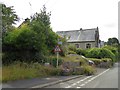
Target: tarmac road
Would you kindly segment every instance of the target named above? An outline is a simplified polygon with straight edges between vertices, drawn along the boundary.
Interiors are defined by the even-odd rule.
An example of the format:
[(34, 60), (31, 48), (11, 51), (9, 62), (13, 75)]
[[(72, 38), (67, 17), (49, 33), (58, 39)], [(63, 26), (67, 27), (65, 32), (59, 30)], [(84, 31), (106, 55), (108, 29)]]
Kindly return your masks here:
[(114, 67), (109, 69), (107, 69), (100, 73), (96, 75), (88, 76), (84, 76), (80, 78), (78, 78), (65, 82), (61, 82), (61, 83), (46, 87), (47, 88), (118, 88), (118, 63), (116, 63)]

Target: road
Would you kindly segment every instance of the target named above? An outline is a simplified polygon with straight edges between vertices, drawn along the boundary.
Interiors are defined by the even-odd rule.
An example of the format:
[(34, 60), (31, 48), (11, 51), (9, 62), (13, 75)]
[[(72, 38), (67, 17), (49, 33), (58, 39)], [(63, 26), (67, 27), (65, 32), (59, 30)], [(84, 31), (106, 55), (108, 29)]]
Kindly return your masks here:
[(46, 87), (47, 88), (118, 88), (118, 64), (116, 63), (114, 67), (109, 69), (104, 70), (104, 71), (96, 75), (88, 76), (83, 76), (82, 78), (78, 78), (65, 82), (64, 82), (50, 86)]

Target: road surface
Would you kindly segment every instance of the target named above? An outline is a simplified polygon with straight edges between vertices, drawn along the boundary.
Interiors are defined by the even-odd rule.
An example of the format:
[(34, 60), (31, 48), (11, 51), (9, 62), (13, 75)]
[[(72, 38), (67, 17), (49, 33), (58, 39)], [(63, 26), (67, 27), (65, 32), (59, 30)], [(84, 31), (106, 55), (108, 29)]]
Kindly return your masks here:
[(109, 69), (107, 69), (100, 73), (96, 75), (88, 76), (84, 76), (80, 78), (78, 78), (65, 82), (64, 82), (50, 86), (46, 87), (47, 88), (118, 88), (118, 64), (116, 63), (114, 67)]

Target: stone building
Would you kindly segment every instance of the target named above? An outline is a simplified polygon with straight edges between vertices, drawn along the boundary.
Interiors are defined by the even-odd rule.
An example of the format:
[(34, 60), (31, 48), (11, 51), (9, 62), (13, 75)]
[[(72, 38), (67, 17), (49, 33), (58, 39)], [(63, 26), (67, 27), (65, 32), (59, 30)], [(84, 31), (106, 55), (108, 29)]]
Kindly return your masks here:
[(64, 31), (57, 31), (56, 33), (61, 36), (64, 37), (66, 37), (68, 43), (73, 44), (75, 44), (77, 48), (88, 49), (86, 48), (100, 47), (100, 43), (99, 40), (100, 42), (99, 35), (99, 31), (98, 26), (97, 28), (87, 29), (83, 29), (81, 28), (80, 30), (76, 30)]

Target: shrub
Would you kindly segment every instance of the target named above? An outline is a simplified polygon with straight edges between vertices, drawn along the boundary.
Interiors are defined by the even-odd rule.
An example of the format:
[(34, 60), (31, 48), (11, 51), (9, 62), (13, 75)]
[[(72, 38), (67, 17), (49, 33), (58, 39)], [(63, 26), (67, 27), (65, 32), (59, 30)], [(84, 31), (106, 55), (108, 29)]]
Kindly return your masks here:
[(94, 62), (96, 66), (101, 67), (109, 68), (110, 67), (113, 65), (112, 59), (108, 58), (97, 59), (95, 58), (88, 58), (88, 59), (93, 61)]
[(85, 56), (89, 58), (98, 58), (99, 60), (100, 56), (100, 49), (98, 48), (92, 48), (88, 50)]
[(95, 64), (96, 65), (100, 64), (102, 61), (101, 59), (93, 58), (88, 58), (88, 59), (93, 61)]
[(114, 61), (115, 60), (115, 56), (114, 53), (113, 53), (109, 50), (105, 48), (101, 48), (100, 51), (100, 57), (103, 58), (110, 58)]
[(68, 51), (68, 54), (76, 54), (76, 52), (72, 51)]
[(84, 67), (83, 65), (84, 71), (84, 73), (87, 75), (91, 75), (95, 74), (95, 70), (96, 71), (92, 66), (85, 65)]
[(38, 78), (49, 76), (61, 75), (62, 70), (60, 69), (62, 68), (47, 67), (44, 66), (38, 63), (33, 63), (29, 64), (20, 62), (16, 62), (8, 66), (3, 66), (2, 69), (2, 82), (4, 82), (16, 80), (23, 79), (31, 78), (40, 77)]
[[(52, 66), (56, 67), (57, 63), (57, 57), (55, 56), (49, 56), (51, 57), (47, 57), (46, 62), (50, 63)], [(63, 61), (63, 59), (59, 57), (58, 60), (58, 65), (61, 65)]]
[(76, 51), (77, 54), (85, 56), (86, 52), (86, 50), (79, 48), (77, 48)]
[(93, 48), (89, 50), (88, 49), (88, 53), (87, 51), (86, 57), (91, 58), (95, 58), (99, 59), (106, 58), (110, 58), (114, 61), (115, 60), (115, 56), (114, 53), (113, 53), (109, 50), (105, 48)]
[(75, 53), (76, 49), (76, 46), (73, 44), (69, 44), (68, 47), (69, 52), (70, 51), (74, 51)]
[(119, 57), (118, 52), (118, 47), (111, 46), (107, 45), (107, 46), (102, 47), (108, 49), (115, 55), (115, 59), (116, 61), (120, 58), (117, 57)]

